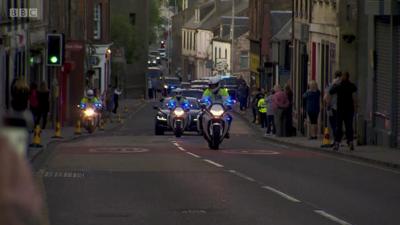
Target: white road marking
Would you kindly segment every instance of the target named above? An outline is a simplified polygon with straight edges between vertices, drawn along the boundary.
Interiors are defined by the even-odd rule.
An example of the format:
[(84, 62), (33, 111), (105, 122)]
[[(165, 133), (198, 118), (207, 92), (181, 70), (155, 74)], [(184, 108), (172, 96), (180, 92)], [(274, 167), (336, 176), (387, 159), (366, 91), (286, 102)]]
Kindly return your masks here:
[(220, 168), (224, 167), (224, 166), (220, 164), (210, 160), (206, 159), (204, 159), (204, 161), (213, 165)]
[(237, 175), (237, 176), (252, 182), (256, 182), (254, 181), (256, 180), (248, 176), (234, 170), (230, 170), (228, 171), (236, 175)]
[(178, 149), (182, 151), (186, 151), (184, 148), (179, 146)]
[(179, 144), (175, 142), (176, 143), (172, 143), (176, 146), (179, 147), (180, 145)]
[(301, 201), (293, 197), (278, 190), (269, 186), (264, 186), (261, 188), (266, 189), (275, 193), (288, 200), (293, 202), (300, 203)]
[(190, 152), (185, 152), (188, 154), (196, 158), (200, 158), (200, 156)]
[(351, 225), (351, 224), (330, 214), (322, 210), (314, 210), (314, 212), (330, 220), (342, 225)]

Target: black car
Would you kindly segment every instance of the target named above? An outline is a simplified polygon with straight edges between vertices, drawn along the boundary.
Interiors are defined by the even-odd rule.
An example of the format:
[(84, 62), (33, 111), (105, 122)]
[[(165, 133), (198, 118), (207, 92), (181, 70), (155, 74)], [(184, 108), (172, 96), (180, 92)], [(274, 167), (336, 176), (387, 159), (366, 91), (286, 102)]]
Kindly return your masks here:
[[(166, 98), (162, 100), (160, 108), (156, 107), (155, 108), (159, 109), (156, 116), (155, 117), (155, 134), (158, 135), (164, 135), (164, 131), (169, 131), (173, 130), (169, 127), (168, 122), (168, 117), (171, 112), (167, 105), (168, 101), (172, 98)], [(197, 126), (197, 117), (201, 110), (199, 104), (198, 99), (189, 97), (185, 99), (189, 100), (190, 106), (189, 116), (190, 122), (187, 129), (184, 131), (193, 131), (197, 132), (198, 131)]]
[(233, 99), (237, 99), (237, 92), (239, 85), (239, 79), (235, 77), (226, 77), (228, 78), (223, 78), (220, 83), (221, 85), (221, 87), (228, 89), (229, 94)]
[(165, 96), (171, 93), (172, 90), (176, 89), (181, 87), (181, 82), (179, 78), (177, 77), (164, 77), (163, 80), (163, 84), (164, 94)]
[(204, 91), (200, 89), (183, 89), (182, 92), (182, 96), (184, 97), (188, 97), (192, 98), (201, 99), (203, 95), (203, 93)]

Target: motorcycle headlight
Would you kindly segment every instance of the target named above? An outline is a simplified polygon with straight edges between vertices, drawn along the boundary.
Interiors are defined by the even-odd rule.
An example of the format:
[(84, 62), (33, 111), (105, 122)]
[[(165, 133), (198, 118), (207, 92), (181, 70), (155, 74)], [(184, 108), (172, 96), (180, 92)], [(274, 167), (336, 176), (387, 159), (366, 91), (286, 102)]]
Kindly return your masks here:
[(91, 108), (89, 108), (85, 110), (84, 113), (85, 116), (90, 117), (94, 115), (95, 113), (95, 111)]
[(179, 107), (174, 110), (174, 114), (179, 117), (184, 115), (185, 112), (184, 111), (182, 108)]
[(164, 85), (164, 88), (167, 89), (168, 89), (168, 85)]
[(161, 59), (159, 58), (161, 57), (156, 57), (157, 60)]
[(155, 60), (152, 62), (155, 64), (158, 62)]
[(222, 116), (224, 112), (224, 108), (220, 105), (213, 105), (210, 110), (211, 114), (214, 116), (218, 117)]

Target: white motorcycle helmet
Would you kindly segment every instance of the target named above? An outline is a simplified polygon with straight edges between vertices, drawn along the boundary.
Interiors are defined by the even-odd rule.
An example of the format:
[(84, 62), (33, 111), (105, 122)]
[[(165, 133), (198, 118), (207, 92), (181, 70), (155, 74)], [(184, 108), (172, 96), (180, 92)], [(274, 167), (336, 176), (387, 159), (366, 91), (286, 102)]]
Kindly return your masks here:
[(209, 80), (209, 87), (214, 94), (217, 94), (219, 90), (220, 86), (220, 81), (219, 77), (211, 77)]
[(180, 102), (181, 97), (182, 99), (182, 93), (184, 91), (180, 88), (176, 88), (178, 89), (173, 90), (174, 95)]
[(94, 91), (92, 89), (88, 89), (90, 90), (87, 90), (86, 94), (87, 98), (92, 99), (93, 99), (94, 95)]

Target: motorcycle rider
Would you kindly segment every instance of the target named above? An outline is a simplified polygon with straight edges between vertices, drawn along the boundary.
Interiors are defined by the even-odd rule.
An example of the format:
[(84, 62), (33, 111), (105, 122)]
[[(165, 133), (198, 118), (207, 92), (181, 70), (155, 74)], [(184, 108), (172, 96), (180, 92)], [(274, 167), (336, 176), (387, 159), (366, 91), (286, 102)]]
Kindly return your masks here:
[(190, 108), (190, 104), (188, 100), (184, 97), (182, 95), (182, 89), (178, 88), (174, 90), (173, 91), (174, 96), (169, 100), (167, 104), (169, 109), (173, 109), (178, 106), (182, 107), (185, 110), (189, 110)]
[(101, 118), (101, 113), (100, 113), (102, 109), (102, 104), (100, 100), (96, 97), (93, 90), (92, 89), (88, 89), (86, 92), (86, 96), (82, 98), (80, 105), (81, 110), (85, 110), (88, 105), (93, 105), (96, 110), (98, 113), (98, 122), (100, 122)]
[[(213, 103), (222, 103), (225, 107), (229, 109), (231, 108), (233, 103), (230, 97), (227, 89), (220, 86), (220, 79), (217, 77), (211, 77), (209, 81), (209, 87), (203, 92), (203, 96), (201, 102), (206, 105), (209, 106)], [(228, 131), (225, 137), (225, 138), (229, 139), (230, 137), (229, 131), (232, 121), (232, 116), (228, 114), (229, 120), (229, 126)], [(200, 126), (200, 130), (203, 131), (202, 122), (204, 112), (202, 112), (199, 117)]]

